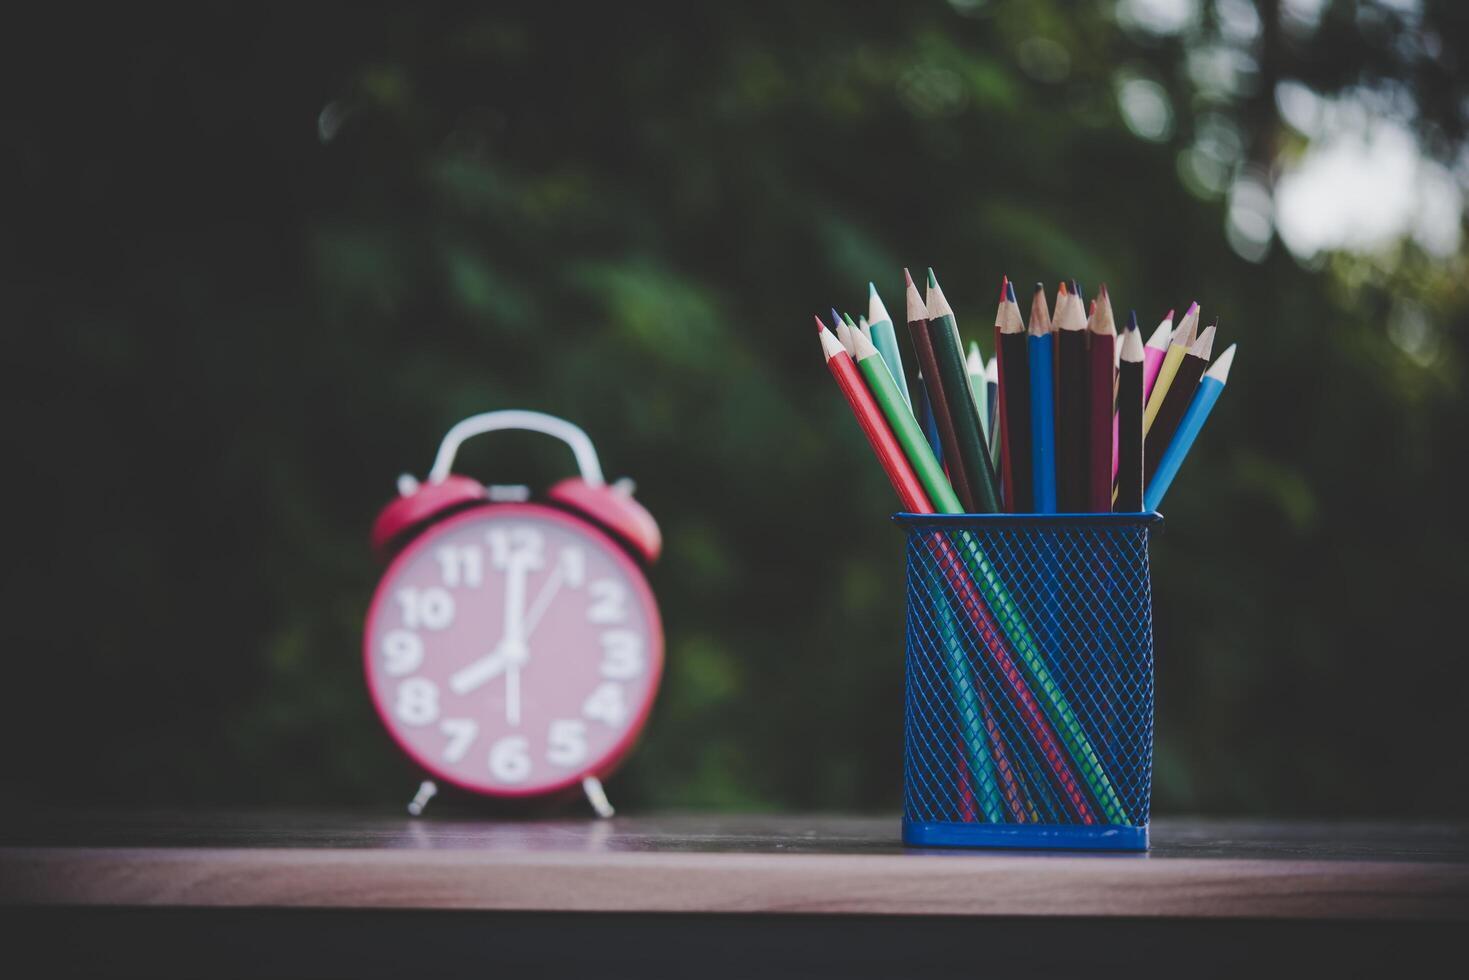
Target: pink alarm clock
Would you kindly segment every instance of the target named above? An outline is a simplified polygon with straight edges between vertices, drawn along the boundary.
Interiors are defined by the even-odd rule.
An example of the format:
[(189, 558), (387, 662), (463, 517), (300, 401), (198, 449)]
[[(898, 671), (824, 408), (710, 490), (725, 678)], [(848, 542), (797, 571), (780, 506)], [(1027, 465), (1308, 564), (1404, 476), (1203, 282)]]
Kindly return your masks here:
[[(398, 497), (381, 512), (371, 532), (375, 551), (392, 557), (372, 599), (366, 622), (364, 650), (368, 688), (378, 714), (401, 748), (434, 778), (493, 797), (543, 797), (580, 784), (599, 812), (611, 813), (599, 783), (630, 751), (647, 718), (660, 682), (664, 652), (660, 616), (642, 568), (658, 557), (662, 539), (652, 516), (633, 499), (630, 481), (606, 485), (594, 447), (581, 428), (547, 414), (516, 410), (485, 413), (463, 420), (446, 434), (426, 481), (401, 476)], [(461, 443), (472, 436), (504, 429), (534, 430), (559, 438), (572, 447), (582, 475), (557, 483), (538, 501), (523, 487), (488, 487), (450, 471)], [(409, 810), (418, 814), (436, 788), (427, 780)]]

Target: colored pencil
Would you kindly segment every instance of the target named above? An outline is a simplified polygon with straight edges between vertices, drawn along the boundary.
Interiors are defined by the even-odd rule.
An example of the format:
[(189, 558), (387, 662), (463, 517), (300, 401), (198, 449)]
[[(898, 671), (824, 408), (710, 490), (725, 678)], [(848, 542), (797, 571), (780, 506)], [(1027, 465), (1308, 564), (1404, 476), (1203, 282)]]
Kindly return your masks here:
[(1143, 393), (1146, 353), (1134, 318), (1125, 332), (1120, 347), (1119, 375), (1116, 416), (1118, 425), (1118, 459), (1117, 491), (1113, 506), (1114, 512), (1139, 513), (1143, 507), (1143, 444), (1142, 417), (1144, 404)]
[(1117, 336), (1107, 286), (1102, 283), (1095, 301), (1094, 313), (1088, 326), (1090, 333), (1088, 354), (1090, 369), (1087, 385), (1088, 397), (1088, 465), (1086, 471), (1087, 509), (1094, 512), (1110, 512), (1112, 508), (1112, 488), (1113, 426), (1115, 415), (1116, 344)]
[(1053, 376), (1053, 332), (1051, 319), (1044, 293), (1044, 285), (1038, 282), (1033, 292), (1027, 342), (1031, 413), (1033, 510), (1038, 513), (1055, 513), (1057, 508)]
[(1144, 482), (1152, 479), (1161, 458), (1194, 396), (1211, 355), (1216, 326), (1212, 325), (1201, 332), (1181, 362), (1165, 398), (1155, 418), (1152, 428), (1146, 432), (1144, 450)]
[(875, 345), (859, 334), (854, 340), (856, 348), (855, 364), (934, 508), (940, 513), (959, 513), (962, 509), (960, 502), (912, 412), (902, 399), (900, 390)]
[(1166, 354), (1173, 330), (1173, 322), (1174, 310), (1170, 309), (1165, 317), (1158, 325), (1147, 341), (1144, 352), (1144, 397), (1145, 401), (1150, 395)]
[(854, 321), (850, 314), (843, 313), (842, 317), (845, 325), (848, 329), (848, 339), (852, 341), (853, 345), (853, 349), (849, 353), (855, 357), (855, 350), (856, 346), (855, 341), (856, 336), (861, 332), (859, 327)]
[[(962, 532), (963, 553), (943, 534), (932, 537), (929, 547), (956, 597), (957, 607), (963, 610), (979, 634), (979, 640), (995, 662), (997, 676), (1009, 687), (1012, 701), (1081, 822), (1089, 825), (1097, 822), (1086, 797), (1079, 788), (1067, 757), (1082, 767), (1084, 779), (1101, 804), (1109, 823), (1123, 823), (1127, 819), (1115, 790), (1058, 685), (1052, 677), (997, 572), (967, 532)], [(816, 318), (822, 349), (829, 369), (906, 510), (920, 514), (935, 513), (929, 499), (848, 354)], [(1021, 665), (1045, 700), (1039, 703), (1020, 673)], [(1022, 662), (1018, 666), (1009, 652), (1013, 644)], [(1057, 729), (1065, 750), (1057, 743)]]
[[(1114, 503), (1116, 495), (1115, 488), (1118, 475), (1119, 461), (1119, 422), (1117, 414), (1114, 410), (1112, 430), (1112, 471), (1113, 497)], [(1124, 328), (1124, 333), (1128, 330), (1137, 331), (1138, 325), (1135, 311), (1130, 311), (1128, 325)], [(1120, 340), (1116, 343), (1117, 367), (1120, 372), (1122, 343)]]
[(915, 513), (931, 513), (933, 509), (926, 492), (879, 408), (873, 400), (856, 366), (839, 341), (817, 317), (816, 321), (825, 362), (851, 408), (904, 507)]
[(1010, 488), (1004, 502), (1006, 512), (1019, 513), (1034, 511), (1034, 473), (1031, 455), (1033, 448), (1029, 359), (1025, 329), (1016, 304), (1009, 299), (1009, 282), (1003, 282), (996, 320), (1000, 410), (1002, 418), (1002, 468), (1008, 470)]
[(931, 447), (932, 452), (939, 461), (940, 465), (944, 465), (944, 457), (936, 420), (929, 399), (924, 381), (922, 372), (918, 371), (916, 378), (918, 395), (920, 406), (919, 414), (921, 426)]
[(849, 356), (853, 354), (855, 349), (851, 338), (850, 329), (846, 321), (833, 307), (831, 314), (835, 336)]
[(1196, 338), (1197, 325), (1200, 311), (1197, 302), (1191, 304), (1182, 320), (1173, 332), (1166, 352), (1145, 407), (1144, 424), (1145, 435), (1150, 430), (1170, 386), (1184, 357)]
[(995, 513), (1001, 510), (999, 494), (981, 429), (979, 412), (969, 380), (961, 341), (955, 317), (931, 267), (927, 273), (927, 300), (928, 330), (936, 361), (940, 370), (959, 449), (959, 459), (971, 491), (976, 512)]
[(873, 344), (877, 347), (904, 397), (904, 402), (912, 408), (912, 401), (897, 339), (892, 321), (873, 283), (869, 282), (869, 297), (867, 318)]
[(1058, 300), (1054, 315), (1057, 355), (1056, 390), (1057, 496), (1058, 511), (1065, 513), (1085, 512), (1088, 505), (1088, 379), (1086, 318), (1081, 298), (1068, 290)]
[(972, 392), (979, 411), (981, 425), (988, 452), (990, 425), (987, 394), (985, 386), (985, 361), (976, 341), (970, 340), (966, 362), (966, 368)]
[(1232, 343), (1206, 371), (1183, 419), (1164, 453), (1152, 480), (1147, 487), (1145, 503), (1148, 510), (1157, 510), (1214, 406), (1224, 389), (1237, 346)]
[(999, 363), (998, 352), (996, 356), (990, 359), (985, 368), (985, 387), (990, 423), (990, 453), (992, 462), (998, 474), (1001, 464), (1001, 434), (999, 421), (999, 397), (998, 393)]
[(932, 342), (933, 333), (929, 327), (926, 304), (920, 296), (906, 268), (905, 271), (908, 328), (915, 348), (930, 406), (939, 434), (944, 458), (951, 482), (967, 512), (974, 512), (977, 504), (968, 476), (951, 412), (951, 403)]
[(857, 328), (860, 333), (870, 341), (871, 337), (870, 326), (865, 316), (859, 315), (857, 322)]

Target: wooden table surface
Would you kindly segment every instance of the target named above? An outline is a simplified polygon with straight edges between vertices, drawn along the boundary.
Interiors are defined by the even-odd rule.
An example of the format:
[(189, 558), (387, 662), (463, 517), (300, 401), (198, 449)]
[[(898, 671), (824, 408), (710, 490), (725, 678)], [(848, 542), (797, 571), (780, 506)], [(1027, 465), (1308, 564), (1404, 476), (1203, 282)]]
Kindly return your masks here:
[(0, 903), (137, 906), (478, 909), (482, 910), (927, 915), (1121, 916), (1469, 920), (1469, 836), (1463, 827), (1207, 820), (1158, 820), (1148, 855), (904, 850), (898, 842), (896, 818), (825, 816), (651, 816), (518, 822), (342, 813), (247, 812), (232, 814), (141, 813), (50, 816), (0, 828)]
[(1276, 966), (1346, 975), (1425, 964), (1457, 947), (1469, 909), (1469, 834), (1463, 826), (1158, 819), (1150, 854), (912, 851), (899, 846), (897, 817), (655, 815), (599, 820), (493, 821), (441, 812), (421, 820), (391, 814), (249, 811), (230, 813), (156, 812), (10, 815), (0, 818), (0, 918), (17, 961), (33, 950), (60, 974), (474, 976), (507, 964), (540, 974), (604, 972), (624, 959), (638, 963), (637, 976), (724, 976), (965, 976), (983, 966), (1031, 975), (1147, 974), (1233, 975), (1268, 954)]

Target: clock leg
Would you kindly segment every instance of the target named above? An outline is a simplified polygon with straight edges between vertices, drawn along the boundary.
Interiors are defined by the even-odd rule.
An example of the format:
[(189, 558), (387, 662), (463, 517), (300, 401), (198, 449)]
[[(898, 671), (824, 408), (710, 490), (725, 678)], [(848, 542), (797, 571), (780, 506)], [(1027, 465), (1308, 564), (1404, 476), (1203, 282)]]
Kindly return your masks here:
[(615, 816), (615, 810), (608, 799), (602, 784), (597, 777), (589, 775), (583, 778), (582, 787), (590, 805), (599, 817), (606, 819)]
[(413, 816), (421, 816), (429, 801), (437, 794), (438, 790), (436, 783), (431, 780), (423, 780), (414, 796), (407, 806), (408, 813)]

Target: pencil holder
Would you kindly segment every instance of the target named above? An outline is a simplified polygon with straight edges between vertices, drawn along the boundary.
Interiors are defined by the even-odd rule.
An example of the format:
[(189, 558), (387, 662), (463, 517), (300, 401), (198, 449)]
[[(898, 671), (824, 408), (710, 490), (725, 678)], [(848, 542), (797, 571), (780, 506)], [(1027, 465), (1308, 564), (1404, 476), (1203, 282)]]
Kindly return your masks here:
[(1147, 849), (1153, 730), (1153, 644), (1148, 543), (1162, 519), (1157, 514), (1035, 515), (898, 515), (894, 519), (906, 530), (907, 609), (903, 836), (908, 845), (1135, 850)]

